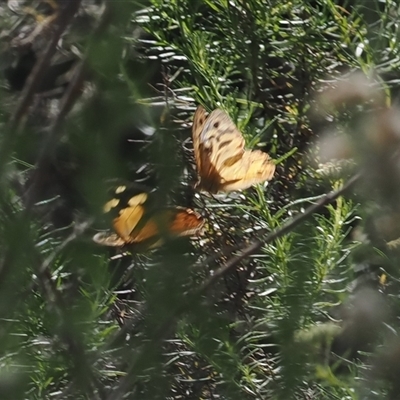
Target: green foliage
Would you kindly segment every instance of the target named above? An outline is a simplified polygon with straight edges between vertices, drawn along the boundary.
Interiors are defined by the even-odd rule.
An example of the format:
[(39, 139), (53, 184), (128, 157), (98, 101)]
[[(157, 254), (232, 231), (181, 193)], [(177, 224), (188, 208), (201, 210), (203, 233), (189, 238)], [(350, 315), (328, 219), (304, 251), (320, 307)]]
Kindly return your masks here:
[[(134, 1), (114, 2), (99, 6), (85, 0), (58, 42), (44, 81), (49, 83), (55, 60), (66, 54), (84, 63), (82, 76), (75, 64), (65, 86), (56, 83), (49, 91), (38, 90), (30, 99), (25, 90), (19, 93), (10, 77), (25, 51), (44, 57), (36, 47), (51, 40), (40, 32), (25, 49), (15, 38), (24, 31), (11, 27), (22, 25), (31, 33), (41, 25), (39, 16), (25, 20), (23, 8), (17, 13), (0, 4), (7, 30), (21, 53), (2, 42), (2, 78), (0, 188), (0, 399), (112, 399), (133, 398), (320, 399), (396, 398), (396, 381), (381, 365), (397, 366), (395, 357), (376, 353), (377, 346), (396, 349), (395, 334), (400, 327), (387, 309), (397, 316), (399, 275), (396, 250), (387, 251), (388, 238), (379, 231), (376, 215), (398, 203), (393, 183), (387, 189), (380, 165), (391, 158), (379, 152), (376, 138), (365, 135), (366, 125), (384, 132), (380, 111), (398, 99), (398, 7), (394, 1), (378, 2), (290, 1), (153, 1), (143, 4)], [(173, 205), (199, 210), (206, 220), (205, 231), (200, 238), (169, 240), (160, 248), (142, 253), (97, 248), (92, 241), (112, 177), (156, 188), (156, 208)], [(227, 111), (243, 133), (247, 146), (268, 152), (277, 162), (276, 176), (266, 187), (259, 185), (239, 193), (212, 196), (194, 191), (195, 175), (188, 126), (197, 102), (210, 110), (219, 107)], [(340, 190), (358, 167), (325, 172), (316, 148), (328, 145), (318, 141), (325, 130), (348, 132), (355, 161), (379, 171), (356, 193), (348, 191), (314, 213), (306, 214), (327, 192)], [(317, 95), (324, 86), (338, 86), (344, 72), (361, 71), (370, 78), (373, 67), (380, 75), (382, 104), (351, 87), (350, 94), (328, 98), (326, 105)], [(257, 239), (265, 243), (224, 273), (223, 268)], [(269, 242), (268, 234), (277, 231), (304, 212), (309, 218)], [(363, 244), (353, 232), (361, 219), (368, 234), (379, 232)], [(366, 264), (370, 267), (362, 276), (368, 281), (368, 291), (358, 284), (357, 268)], [(57, 15), (47, 1), (33, 4), (38, 13)], [(392, 286), (390, 300), (382, 299), (386, 278)], [(19, 118), (16, 111), (26, 98), (29, 105)], [(384, 201), (391, 189), (395, 192), (389, 202)], [(31, 82), (18, 76), (26, 88)], [(361, 152), (354, 144), (364, 140)], [(366, 397), (362, 384), (371, 389)]]

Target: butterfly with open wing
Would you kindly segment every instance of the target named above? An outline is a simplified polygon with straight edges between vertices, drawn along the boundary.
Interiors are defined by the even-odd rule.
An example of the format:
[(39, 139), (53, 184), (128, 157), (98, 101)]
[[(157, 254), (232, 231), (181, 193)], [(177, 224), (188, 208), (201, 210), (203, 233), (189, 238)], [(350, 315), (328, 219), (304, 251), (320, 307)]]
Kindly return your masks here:
[(151, 249), (161, 245), (166, 237), (189, 236), (193, 236), (201, 233), (204, 223), (203, 218), (197, 213), (189, 208), (177, 207), (166, 207), (160, 208), (152, 207), (148, 204), (149, 193), (144, 192), (131, 197), (127, 199), (126, 204), (118, 197), (127, 190), (126, 185), (120, 185), (115, 192), (117, 197), (109, 201), (104, 205), (103, 210), (106, 213), (118, 210), (118, 214), (113, 220), (113, 224), (114, 232), (100, 232), (94, 235), (93, 240), (97, 243), (106, 246), (118, 247), (139, 245), (140, 248)]
[(213, 111), (207, 116), (205, 109), (199, 105), (194, 115), (192, 132), (194, 151), (199, 179), (197, 187), (211, 193), (222, 191), (226, 192), (248, 188), (253, 185), (272, 179), (275, 169), (275, 165), (268, 154), (259, 150), (246, 150), (243, 136), (230, 118), (224, 111), (217, 109)]

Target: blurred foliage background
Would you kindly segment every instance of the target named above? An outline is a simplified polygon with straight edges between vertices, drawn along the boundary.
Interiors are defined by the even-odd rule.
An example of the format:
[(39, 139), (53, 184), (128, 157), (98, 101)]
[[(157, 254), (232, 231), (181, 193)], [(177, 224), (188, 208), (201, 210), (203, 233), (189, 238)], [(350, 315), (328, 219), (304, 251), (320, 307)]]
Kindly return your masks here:
[[(9, 399), (359, 399), (398, 399), (400, 366), (399, 315), (400, 166), (399, 161), (399, 6), (396, 1), (329, 0), (303, 1), (184, 0), (116, 1), (87, 0), (0, 1), (0, 127), (0, 399)], [(227, 111), (243, 133), (248, 147), (267, 151), (277, 162), (275, 177), (267, 186), (259, 185), (244, 191), (213, 196), (195, 191), (196, 177), (190, 127), (196, 104), (202, 104), (210, 111), (218, 107)], [(117, 182), (127, 182), (136, 190), (152, 190), (155, 207), (176, 206), (195, 208), (206, 221), (203, 235), (169, 240), (158, 249), (111, 249), (98, 246), (91, 239), (98, 229), (112, 227), (101, 211)], [(236, 260), (235, 255), (259, 241), (246, 256)], [(291, 223), (302, 214), (302, 224)]]

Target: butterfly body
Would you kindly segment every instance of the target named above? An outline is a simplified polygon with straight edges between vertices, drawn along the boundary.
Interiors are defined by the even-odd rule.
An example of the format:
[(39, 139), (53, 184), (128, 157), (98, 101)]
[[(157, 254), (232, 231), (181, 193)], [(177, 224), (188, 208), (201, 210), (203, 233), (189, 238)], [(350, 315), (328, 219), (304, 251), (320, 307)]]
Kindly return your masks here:
[(222, 110), (216, 109), (207, 116), (203, 106), (198, 106), (194, 116), (192, 132), (195, 157), (198, 173), (200, 179), (198, 185), (202, 189), (214, 193), (221, 191), (229, 191), (245, 189), (255, 184), (271, 179), (275, 170), (275, 166), (268, 154), (258, 150), (253, 151), (245, 149), (245, 142), (242, 135), (228, 115)]

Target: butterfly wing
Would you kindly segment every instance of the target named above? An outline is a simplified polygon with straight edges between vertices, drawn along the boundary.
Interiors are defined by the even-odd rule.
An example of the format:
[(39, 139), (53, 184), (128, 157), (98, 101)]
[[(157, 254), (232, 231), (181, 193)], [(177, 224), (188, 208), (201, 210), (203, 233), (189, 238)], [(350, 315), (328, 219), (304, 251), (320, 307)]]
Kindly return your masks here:
[[(129, 243), (132, 239), (132, 234), (139, 223), (143, 217), (145, 210), (143, 205), (146, 201), (148, 197), (146, 193), (142, 193), (132, 197), (128, 201), (128, 206), (120, 210), (118, 217), (114, 218), (113, 222), (113, 226), (115, 231), (125, 242)], [(113, 201), (109, 201), (107, 204)]]
[(173, 234), (177, 236), (190, 236), (195, 235), (200, 233), (204, 225), (204, 220), (199, 214), (194, 211), (190, 209), (186, 209), (179, 207), (177, 207), (172, 210), (172, 217), (170, 220), (169, 231)]
[(216, 169), (218, 171), (226, 165), (231, 165), (240, 160), (244, 152), (245, 143), (242, 135), (228, 115), (224, 111), (217, 109), (210, 114), (206, 120), (200, 135), (200, 142), (207, 154), (210, 162)]
[(271, 179), (275, 170), (275, 166), (267, 154), (258, 150), (252, 151), (244, 149), (245, 143), (242, 135), (228, 115), (220, 109), (215, 110), (207, 117), (203, 107), (199, 105), (195, 113), (192, 133), (196, 162), (200, 178), (200, 187), (212, 193), (220, 191), (228, 191), (244, 189), (261, 182)]
[(192, 136), (194, 152), (197, 169), (199, 176), (204, 169), (202, 155), (200, 148), (200, 137), (203, 130), (204, 125), (207, 118), (207, 115), (204, 108), (199, 105), (196, 110), (193, 120), (192, 131)]
[(159, 211), (149, 219), (136, 235), (133, 241), (136, 242), (142, 242), (154, 237), (166, 236), (189, 236), (197, 234), (200, 232), (204, 225), (204, 220), (200, 215), (192, 210), (179, 207), (167, 208)]
[(113, 226), (115, 233), (105, 232), (99, 232), (92, 238), (96, 243), (107, 246), (119, 247), (132, 242), (135, 241), (136, 236), (134, 233), (135, 229), (140, 221), (144, 214), (144, 207), (138, 204), (137, 205), (124, 208), (120, 211), (120, 215), (113, 220)]
[(139, 223), (143, 216), (145, 211), (143, 205), (137, 205), (128, 207), (120, 211), (119, 217), (115, 218), (113, 222), (113, 226), (116, 233), (127, 243), (131, 242), (135, 237), (135, 231)]
[(219, 172), (224, 166), (233, 164), (240, 160), (244, 152), (244, 140), (240, 132), (227, 114), (223, 111), (219, 109), (214, 110), (207, 118), (204, 108), (198, 105), (194, 118), (192, 135), (196, 162), (200, 180), (199, 186), (213, 194), (221, 190), (221, 178)]
[(116, 234), (115, 233), (105, 232), (99, 232), (93, 236), (93, 241), (98, 244), (105, 246), (117, 247), (121, 247), (125, 245), (126, 243), (123, 239)]
[(163, 245), (165, 237), (172, 236), (192, 236), (200, 233), (204, 225), (204, 221), (202, 217), (192, 210), (177, 207), (175, 208), (166, 208), (158, 211), (149, 219), (140, 226), (140, 224), (132, 231), (128, 240), (123, 244), (129, 244), (137, 246), (142, 249), (150, 249)]
[[(146, 208), (145, 203), (148, 197), (146, 193), (142, 193), (129, 199), (128, 206), (121, 210), (118, 215), (113, 221), (114, 233), (101, 232), (92, 237), (95, 242), (106, 246), (121, 247), (125, 245), (141, 245), (145, 249), (154, 248), (162, 243), (162, 237), (166, 235), (177, 236), (188, 236), (196, 234), (200, 232), (204, 224), (203, 218), (198, 214), (192, 210), (178, 207), (172, 208), (163, 208), (154, 212), (149, 212)], [(118, 206), (119, 202), (111, 200), (103, 207), (106, 211)]]
[(226, 166), (222, 168), (220, 173), (221, 179), (221, 190), (226, 191), (240, 190), (248, 188), (251, 186), (271, 179), (275, 171), (275, 165), (267, 153), (257, 150), (251, 151), (246, 149), (240, 161), (237, 162), (232, 165)]

